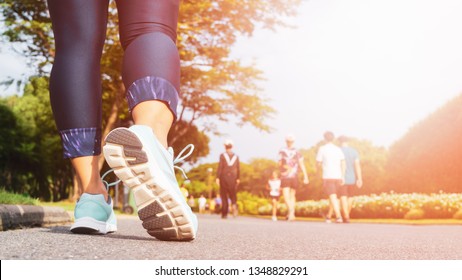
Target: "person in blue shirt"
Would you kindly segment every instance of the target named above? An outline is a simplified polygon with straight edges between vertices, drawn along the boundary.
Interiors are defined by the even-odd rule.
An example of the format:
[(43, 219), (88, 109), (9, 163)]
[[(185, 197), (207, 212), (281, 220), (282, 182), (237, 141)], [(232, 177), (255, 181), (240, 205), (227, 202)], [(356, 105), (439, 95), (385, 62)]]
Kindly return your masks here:
[(357, 193), (358, 189), (362, 187), (363, 183), (362, 178), (362, 173), (359, 155), (358, 151), (348, 145), (349, 138), (345, 136), (340, 136), (339, 139), (341, 149), (345, 156), (345, 163), (346, 167), (345, 174), (345, 183), (340, 194), (340, 198), (345, 218), (349, 219), (349, 215), (351, 211), (353, 202), (353, 196)]

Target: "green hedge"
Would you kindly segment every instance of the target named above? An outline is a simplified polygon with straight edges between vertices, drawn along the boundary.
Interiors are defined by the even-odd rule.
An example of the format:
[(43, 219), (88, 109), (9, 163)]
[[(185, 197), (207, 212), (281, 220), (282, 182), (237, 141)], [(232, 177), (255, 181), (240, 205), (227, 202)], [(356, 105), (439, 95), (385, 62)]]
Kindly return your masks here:
[(239, 213), (244, 214), (258, 215), (259, 213), (259, 208), (264, 206), (268, 206), (270, 203), (269, 199), (259, 197), (251, 194), (248, 192), (239, 192), (237, 195), (237, 203), (239, 211)]
[[(462, 219), (462, 194), (448, 194), (444, 193), (434, 194), (419, 194), (415, 193), (409, 194), (392, 194), (384, 193), (379, 195), (361, 196), (355, 197), (353, 207), (351, 214), (351, 218), (396, 218), (419, 219), (427, 218), (428, 219), (442, 219), (453, 218)], [(317, 201), (311, 200), (297, 202), (296, 207), (296, 216), (303, 217), (322, 217), (328, 210), (328, 200), (325, 199)], [(258, 214), (263, 215), (271, 215), (272, 207), (269, 203), (265, 205), (261, 205), (258, 209)], [(278, 214), (282, 215), (286, 215), (287, 211), (284, 204), (280, 203), (278, 207)]]

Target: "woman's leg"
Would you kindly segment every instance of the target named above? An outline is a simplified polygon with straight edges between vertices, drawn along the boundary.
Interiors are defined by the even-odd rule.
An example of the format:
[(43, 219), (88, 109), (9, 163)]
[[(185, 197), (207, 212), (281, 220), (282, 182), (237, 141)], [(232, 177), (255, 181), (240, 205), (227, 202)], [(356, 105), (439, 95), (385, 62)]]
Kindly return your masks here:
[(291, 188), (289, 187), (283, 187), (282, 190), (284, 198), (285, 203), (287, 207), (287, 218), (290, 218), (292, 204), (291, 203), (290, 192)]
[(290, 189), (291, 205), (291, 213), (290, 217), (293, 219), (295, 219), (295, 213), (296, 197), (296, 190), (292, 188)]
[(98, 156), (101, 152), (101, 86), (100, 61), (105, 38), (107, 15), (108, 0), (48, 0), (48, 5), (52, 21), (56, 47), (56, 53), (50, 80), (50, 99), (57, 127), (62, 138), (64, 157), (70, 158), (79, 180), (82, 184), (84, 193), (103, 194), (107, 200), (107, 191), (101, 181), (97, 162)]
[(176, 113), (180, 83), (180, 62), (177, 48), (175, 43), (179, 4), (178, 0), (161, 1), (141, 0), (116, 0), (119, 13), (119, 23), (121, 42), (125, 50), (123, 69), (123, 80), (128, 92), (127, 97), (134, 122), (138, 125), (146, 125), (152, 128), (155, 135), (163, 146), (167, 148), (167, 136), (172, 123), (176, 117)]
[(121, 42), (124, 49), (123, 81), (127, 89), (127, 100), (135, 125), (128, 128), (117, 128), (107, 135), (104, 150), (105, 158), (116, 174), (125, 184), (133, 189), (139, 216), (149, 234), (161, 240), (191, 240), (195, 238), (197, 230), (197, 218), (186, 203), (179, 189), (174, 170), (175, 163), (173, 150), (167, 147), (167, 136), (171, 126), (176, 117), (177, 106), (179, 98), (180, 62), (175, 42), (179, 5), (179, 0), (116, 0), (119, 16), (119, 26)]

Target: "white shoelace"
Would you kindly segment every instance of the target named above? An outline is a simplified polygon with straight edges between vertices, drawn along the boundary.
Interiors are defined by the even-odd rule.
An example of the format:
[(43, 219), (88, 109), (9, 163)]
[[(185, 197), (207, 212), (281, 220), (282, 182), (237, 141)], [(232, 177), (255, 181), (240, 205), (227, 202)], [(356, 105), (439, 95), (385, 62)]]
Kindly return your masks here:
[[(174, 169), (180, 170), (182, 173), (183, 177), (187, 180), (189, 180), (184, 170), (180, 167), (175, 165), (175, 164), (183, 162), (188, 157), (193, 153), (194, 149), (195, 148), (193, 144), (189, 144), (177, 155), (178, 156), (174, 159), (173, 164)], [(190, 150), (186, 153), (188, 154), (183, 155), (188, 149)], [(173, 152), (173, 149), (172, 150)]]
[[(186, 180), (189, 180), (184, 170), (181, 167), (174, 165), (182, 162), (193, 153), (194, 149), (195, 148), (193, 144), (188, 144), (177, 156), (173, 161), (173, 165), (174, 169), (180, 170), (183, 176)], [(114, 186), (120, 183), (121, 181), (122, 180), (118, 180), (114, 182), (110, 183), (109, 183), (103, 179), (110, 173), (115, 169), (110, 169), (104, 173), (101, 178), (102, 181), (106, 187), (106, 189), (109, 189), (109, 187)], [(188, 153), (184, 155), (183, 154), (189, 149)], [(173, 150), (174, 149), (170, 148), (168, 149), (171, 150), (173, 155)]]
[(109, 183), (103, 179), (110, 173), (113, 172), (114, 169), (110, 169), (104, 173), (101, 177), (101, 179), (103, 183), (106, 187), (107, 191), (109, 188), (109, 187), (117, 185), (122, 181), (120, 180), (118, 180), (114, 182), (110, 183)]

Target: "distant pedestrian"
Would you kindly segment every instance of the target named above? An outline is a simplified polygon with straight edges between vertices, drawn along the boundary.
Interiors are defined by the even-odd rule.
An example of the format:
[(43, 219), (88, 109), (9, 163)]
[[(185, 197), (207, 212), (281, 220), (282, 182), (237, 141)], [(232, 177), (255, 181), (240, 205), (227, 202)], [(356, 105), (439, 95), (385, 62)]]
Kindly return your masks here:
[(297, 149), (295, 149), (293, 145), (295, 140), (294, 136), (290, 134), (286, 138), (286, 147), (281, 149), (279, 152), (279, 165), (281, 176), (281, 185), (285, 202), (286, 203), (288, 212), (287, 219), (289, 221), (295, 220), (296, 189), (297, 189), (299, 185), (298, 180), (298, 175), (300, 168), (303, 173), (303, 183), (308, 185), (309, 181), (305, 166), (303, 161), (303, 157)]
[(190, 195), (188, 202), (188, 204), (193, 210), (195, 207), (195, 200), (193, 195)]
[[(339, 140), (341, 148), (345, 156), (345, 163), (346, 167), (345, 172), (345, 185), (343, 195), (345, 196), (341, 196), (341, 202), (347, 206), (346, 212), (348, 213), (348, 219), (351, 212), (353, 201), (353, 196), (357, 193), (358, 189), (362, 187), (363, 183), (362, 178), (362, 173), (359, 155), (358, 151), (350, 146), (349, 145), (350, 139), (345, 136), (340, 136)], [(344, 202), (345, 198), (349, 201)]]
[[(344, 184), (345, 164), (345, 157), (341, 149), (333, 143), (334, 134), (329, 131), (323, 134), (326, 144), (320, 147), (317, 153), (316, 159), (318, 168), (322, 168), (323, 187), (326, 194), (328, 194), (330, 206), (335, 213), (337, 222), (342, 224), (343, 220), (340, 213), (337, 193), (340, 187)], [(328, 213), (325, 221), (330, 222), (332, 213)]]
[(216, 214), (220, 214), (222, 209), (222, 200), (220, 194), (217, 194), (214, 200), (215, 200), (215, 212)]
[(278, 176), (278, 172), (273, 170), (271, 178), (268, 181), (267, 190), (268, 188), (270, 196), (272, 199), (272, 219), (273, 221), (277, 221), (277, 215), (278, 201), (280, 196), (281, 186), (281, 181), (279, 177)]
[(205, 195), (201, 195), (199, 199), (198, 198), (199, 208), (199, 213), (203, 214), (204, 213), (206, 212), (206, 208), (207, 200), (204, 196)]
[(224, 144), (225, 148), (225, 152), (220, 155), (216, 182), (220, 187), (220, 194), (222, 201), (222, 218), (226, 220), (228, 213), (230, 207), (228, 203), (229, 198), (231, 202), (231, 208), (233, 216), (236, 217), (238, 213), (237, 202), (237, 188), (240, 182), (240, 165), (239, 158), (233, 151), (233, 142), (230, 140), (226, 140)]

